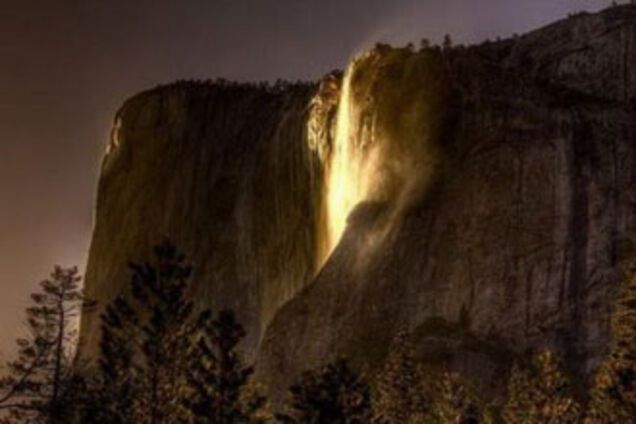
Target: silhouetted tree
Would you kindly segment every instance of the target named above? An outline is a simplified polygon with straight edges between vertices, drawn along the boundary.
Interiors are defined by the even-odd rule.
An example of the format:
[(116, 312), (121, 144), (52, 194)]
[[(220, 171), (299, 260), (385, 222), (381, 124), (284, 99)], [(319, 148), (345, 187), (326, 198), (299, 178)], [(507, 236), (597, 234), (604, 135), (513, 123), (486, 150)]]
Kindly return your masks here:
[(108, 306), (102, 316), (99, 367), (99, 373), (91, 392), (90, 401), (86, 403), (83, 414), (83, 423), (123, 423), (130, 422), (134, 414), (135, 399), (141, 387), (137, 373), (137, 365), (133, 363), (135, 349), (139, 347), (139, 328), (140, 322), (137, 314), (123, 297), (118, 297)]
[(81, 278), (76, 267), (66, 269), (56, 265), (49, 279), (40, 283), (41, 290), (31, 295), (33, 305), (26, 309), (29, 336), (18, 340), (18, 358), (6, 365), (10, 373), (0, 381), (0, 409), (9, 410), (8, 422), (55, 423), (68, 422), (73, 413), (72, 408), (75, 403), (76, 387), (81, 381), (74, 373), (74, 351), (77, 341), (77, 320), (82, 311), (92, 306), (92, 302), (87, 301), (80, 287)]
[(191, 273), (191, 267), (185, 263), (185, 257), (167, 240), (154, 248), (154, 262), (141, 264), (130, 263), (132, 274), (130, 300), (125, 297), (118, 297), (106, 310), (102, 317), (102, 329), (100, 369), (100, 380), (96, 392), (95, 408), (85, 411), (85, 420), (92, 419), (96, 422), (149, 423), (176, 423), (185, 421), (189, 415), (183, 405), (183, 397), (187, 395), (187, 356), (192, 350), (196, 329), (192, 322), (193, 303), (186, 298), (187, 281)]
[(243, 365), (237, 347), (246, 334), (231, 311), (223, 311), (214, 319), (210, 311), (194, 314), (192, 301), (186, 297), (187, 284), (192, 268), (185, 263), (185, 258), (168, 240), (154, 248), (154, 262), (141, 264), (129, 264), (132, 272), (129, 296), (120, 296), (110, 304), (102, 315), (102, 334), (100, 346), (99, 377), (82, 415), (83, 423), (213, 423), (263, 423), (265, 398), (258, 395), (251, 385), (252, 367)]
[(334, 424), (343, 424), (366, 423), (370, 421), (372, 412), (369, 387), (365, 381), (350, 369), (345, 360), (339, 360), (334, 363), (326, 365), (322, 370), (305, 372), (301, 377), (299, 382), (290, 388), (291, 400), (290, 411), (286, 414), (278, 414), (277, 418), (281, 423)]
[(237, 350), (238, 343), (245, 337), (245, 331), (237, 321), (233, 312), (226, 310), (220, 312), (217, 318), (212, 320), (209, 312), (202, 314), (197, 327), (202, 333), (192, 355), (188, 372), (192, 394), (186, 399), (186, 404), (194, 416), (197, 422), (221, 424), (242, 423), (264, 423), (263, 408), (266, 399), (252, 391), (249, 385), (253, 370), (252, 366), (244, 366)]
[(453, 46), (453, 44), (451, 36), (448, 34), (446, 34), (443, 39), (443, 43), (442, 46), (445, 51), (450, 50)]

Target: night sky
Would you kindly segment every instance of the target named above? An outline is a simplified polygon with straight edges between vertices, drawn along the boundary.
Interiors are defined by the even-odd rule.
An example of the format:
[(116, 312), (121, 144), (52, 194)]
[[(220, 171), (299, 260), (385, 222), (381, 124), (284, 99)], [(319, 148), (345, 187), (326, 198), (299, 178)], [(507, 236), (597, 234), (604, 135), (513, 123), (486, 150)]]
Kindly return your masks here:
[(13, 340), (22, 330), (23, 310), (29, 294), (56, 263), (84, 267), (91, 232), (93, 203), (100, 161), (114, 113), (126, 97), (157, 84), (185, 78), (205, 79), (220, 77), (239, 80), (316, 79), (331, 70), (344, 67), (349, 57), (377, 40), (401, 44), (426, 37), (438, 42), (448, 32), (456, 42), (472, 42), (528, 31), (579, 10), (597, 10), (612, 2), (600, 0), (307, 0), (0, 0), (0, 351), (10, 353)]

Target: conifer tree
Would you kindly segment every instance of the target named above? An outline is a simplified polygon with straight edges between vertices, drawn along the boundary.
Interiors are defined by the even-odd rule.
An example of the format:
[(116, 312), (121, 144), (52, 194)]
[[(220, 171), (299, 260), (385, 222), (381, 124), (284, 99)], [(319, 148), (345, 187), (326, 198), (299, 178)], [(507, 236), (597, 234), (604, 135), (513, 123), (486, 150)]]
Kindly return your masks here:
[(581, 407), (572, 394), (572, 389), (570, 381), (562, 370), (561, 362), (558, 356), (549, 349), (538, 354), (534, 359), (533, 369), (524, 369), (514, 366), (509, 382), (508, 392), (502, 415), (506, 423), (515, 424), (535, 424), (546, 423), (561, 424), (578, 423), (581, 419)]
[(426, 419), (422, 422), (434, 424), (476, 424), (490, 422), (484, 407), (481, 400), (467, 381), (466, 381), (457, 374), (447, 372), (434, 379), (431, 403)]
[(364, 380), (350, 369), (345, 360), (338, 360), (317, 371), (308, 371), (302, 375), (299, 382), (290, 388), (291, 402), (289, 414), (277, 414), (278, 422), (290, 424), (357, 424), (368, 423), (371, 419), (372, 413), (369, 386)]
[(453, 45), (453, 42), (451, 36), (448, 34), (446, 34), (443, 39), (443, 44), (442, 42), (443, 49), (444, 51), (448, 51), (452, 49)]
[(611, 323), (612, 331), (612, 338), (610, 351), (606, 359), (599, 368), (591, 391), (592, 399), (587, 421), (591, 423), (616, 424), (628, 422), (636, 416), (636, 263), (632, 261), (626, 264), (626, 277), (620, 285)]
[(264, 423), (263, 408), (266, 399), (252, 391), (249, 385), (253, 367), (243, 365), (237, 347), (239, 343), (245, 336), (245, 331), (237, 321), (233, 312), (226, 310), (220, 312), (217, 318), (212, 321), (209, 311), (200, 315), (198, 328), (201, 332), (198, 343), (191, 356), (189, 372), (189, 383), (192, 388), (192, 393), (185, 403), (194, 416), (197, 423), (231, 424), (236, 423)]
[(86, 410), (86, 416), (98, 422), (147, 423), (152, 424), (185, 422), (189, 416), (182, 404), (187, 391), (187, 354), (191, 352), (196, 330), (192, 323), (192, 302), (186, 298), (187, 281), (191, 273), (191, 267), (185, 263), (185, 257), (167, 240), (154, 248), (154, 262), (141, 264), (131, 263), (130, 268), (132, 272), (130, 300), (123, 296), (116, 299), (102, 316), (101, 358), (100, 363), (101, 373), (96, 410)]
[(41, 290), (31, 295), (33, 305), (26, 309), (29, 336), (18, 340), (18, 358), (6, 365), (10, 373), (0, 381), (0, 409), (9, 411), (8, 422), (57, 423), (67, 422), (73, 414), (72, 408), (79, 378), (74, 375), (74, 351), (77, 341), (77, 320), (81, 312), (89, 308), (94, 304), (86, 299), (80, 287), (81, 278), (76, 267), (66, 269), (56, 265), (49, 279), (40, 283)]
[(374, 422), (380, 424), (402, 424), (423, 422), (428, 406), (427, 393), (421, 368), (417, 365), (414, 353), (414, 347), (407, 332), (401, 331), (396, 335), (383, 370), (378, 377), (376, 392), (374, 399)]
[(85, 406), (83, 414), (83, 423), (93, 423), (112, 424), (129, 422), (134, 415), (133, 411), (134, 401), (140, 388), (139, 379), (133, 361), (135, 349), (138, 345), (138, 335), (139, 320), (135, 312), (124, 298), (120, 295), (106, 309), (101, 318), (102, 322), (101, 329), (99, 368), (99, 376), (89, 397), (90, 401)]

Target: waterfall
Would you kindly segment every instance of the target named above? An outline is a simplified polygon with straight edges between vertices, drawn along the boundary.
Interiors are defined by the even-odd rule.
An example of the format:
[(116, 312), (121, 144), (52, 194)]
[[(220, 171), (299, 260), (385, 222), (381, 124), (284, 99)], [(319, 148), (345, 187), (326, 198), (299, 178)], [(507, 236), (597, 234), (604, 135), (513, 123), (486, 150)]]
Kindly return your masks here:
[(335, 136), (330, 157), (326, 169), (326, 187), (327, 249), (330, 254), (338, 243), (345, 229), (348, 216), (355, 206), (368, 196), (369, 164), (366, 160), (365, 147), (370, 145), (359, 135), (363, 132), (355, 115), (355, 107), (352, 93), (351, 80), (355, 65), (351, 65), (344, 77), (338, 109)]
[[(339, 242), (346, 228), (348, 216), (359, 203), (373, 198), (378, 185), (378, 165), (379, 151), (375, 131), (374, 119), (369, 114), (368, 105), (360, 105), (354, 87), (354, 77), (366, 56), (362, 56), (352, 62), (343, 77), (339, 90), (339, 94), (331, 106), (338, 108), (331, 132), (324, 129), (330, 124), (317, 112), (310, 119), (311, 124), (309, 132), (310, 142), (314, 149), (321, 150), (320, 146), (328, 144), (327, 153), (322, 152), (324, 186), (322, 203), (323, 209), (322, 217), (324, 221), (319, 226), (319, 238), (321, 245), (318, 256), (318, 262), (321, 266)], [(315, 109), (324, 111), (326, 107), (319, 98), (315, 103), (322, 104)], [(326, 136), (330, 139), (326, 142), (319, 139)]]
[[(317, 227), (319, 244), (317, 263), (321, 267), (339, 243), (346, 228), (349, 215), (361, 202), (372, 201), (387, 205), (387, 222), (374, 239), (381, 239), (388, 231), (392, 223), (396, 222), (407, 203), (418, 198), (430, 182), (438, 156), (436, 147), (432, 141), (438, 129), (431, 125), (431, 116), (443, 109), (435, 88), (428, 83), (432, 73), (427, 53), (418, 54), (405, 49), (392, 49), (385, 51), (374, 49), (355, 58), (348, 67), (339, 86), (324, 85), (316, 96), (309, 121), (308, 137), (310, 147), (319, 154), (323, 164), (322, 221)], [(331, 119), (330, 111), (335, 113), (335, 119)]]

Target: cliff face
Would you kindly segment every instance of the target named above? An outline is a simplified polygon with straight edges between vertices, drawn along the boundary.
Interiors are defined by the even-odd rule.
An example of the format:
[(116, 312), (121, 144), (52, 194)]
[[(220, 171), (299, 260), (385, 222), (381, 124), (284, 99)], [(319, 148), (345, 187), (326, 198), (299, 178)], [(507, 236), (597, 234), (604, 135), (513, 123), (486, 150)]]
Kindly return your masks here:
[[(408, 174), (426, 183), (424, 190), (409, 193), (406, 205), (393, 198), (366, 198), (354, 211), (342, 239), (314, 282), (281, 309), (268, 329), (259, 354), (259, 374), (275, 388), (286, 387), (299, 372), (340, 356), (350, 357), (362, 367), (380, 364), (395, 333), (403, 327), (413, 332), (420, 359), (434, 366), (449, 366), (475, 376), (485, 389), (497, 389), (497, 376), (514, 357), (546, 344), (563, 351), (580, 376), (589, 371), (603, 353), (608, 338), (608, 320), (621, 246), (633, 238), (636, 221), (633, 207), (636, 170), (634, 66), (636, 62), (636, 13), (633, 8), (619, 8), (596, 15), (580, 15), (514, 40), (443, 52), (424, 66), (430, 73), (435, 64), (445, 63), (445, 77), (419, 81), (427, 85), (426, 94), (418, 93), (385, 58), (398, 54), (402, 72), (425, 54), (377, 50), (371, 55), (383, 58), (353, 64), (350, 73), (374, 74), (373, 87), (389, 84), (407, 101), (401, 105), (391, 104), (396, 117), (416, 115), (440, 126), (438, 131), (410, 127), (402, 121), (385, 142), (394, 145), (404, 142), (403, 129), (419, 140), (418, 147), (409, 144), (405, 158), (427, 156), (425, 174)], [(424, 100), (436, 114), (424, 113), (409, 100), (411, 95)], [(364, 90), (364, 80), (353, 80), (350, 91)], [(359, 125), (376, 129), (373, 119)], [(453, 87), (445, 96), (443, 84)]]
[[(305, 145), (308, 110), (315, 86), (295, 85), (275, 90), (227, 83), (214, 84), (182, 83), (141, 94), (126, 102), (118, 114), (99, 183), (94, 232), (86, 276), (87, 295), (105, 305), (129, 284), (128, 261), (144, 261), (150, 257), (150, 247), (167, 236), (186, 253), (194, 268), (192, 293), (201, 307), (234, 308), (248, 330), (248, 352), (255, 352), (262, 328), (278, 308), (313, 277), (315, 267), (316, 211), (320, 211), (320, 167), (316, 155)], [(82, 323), (81, 340), (84, 352), (91, 357), (97, 346), (99, 323), (98, 312), (85, 317)]]
[[(248, 331), (247, 352), (257, 359), (258, 374), (276, 396), (302, 371), (339, 356), (349, 356), (357, 365), (374, 367), (380, 363), (395, 332), (404, 328), (412, 331), (421, 360), (434, 366), (447, 365), (479, 377), (486, 389), (511, 358), (546, 344), (562, 350), (582, 375), (594, 367), (607, 342), (608, 318), (621, 248), (635, 236), (636, 162), (636, 8), (622, 6), (594, 15), (579, 15), (519, 38), (467, 48), (415, 51), (380, 46), (355, 60), (343, 76), (330, 75), (318, 87), (299, 85), (270, 89), (239, 85), (179, 84), (145, 93), (128, 101), (120, 111), (100, 181), (94, 235), (86, 277), (87, 294), (105, 304), (127, 284), (126, 261), (146, 258), (149, 247), (162, 235), (169, 236), (188, 254), (195, 266), (193, 293), (201, 306), (236, 308)], [(93, 315), (82, 322), (82, 350), (91, 356), (97, 341), (97, 321)]]

